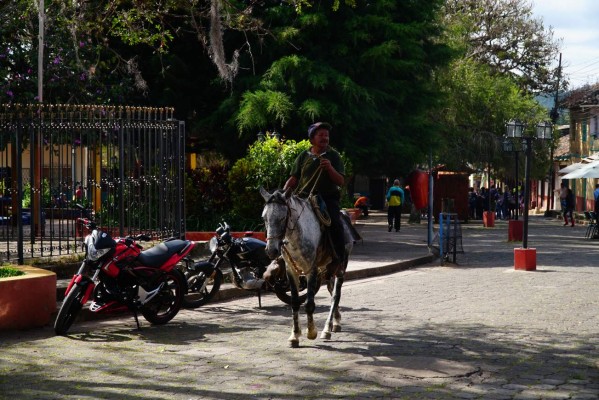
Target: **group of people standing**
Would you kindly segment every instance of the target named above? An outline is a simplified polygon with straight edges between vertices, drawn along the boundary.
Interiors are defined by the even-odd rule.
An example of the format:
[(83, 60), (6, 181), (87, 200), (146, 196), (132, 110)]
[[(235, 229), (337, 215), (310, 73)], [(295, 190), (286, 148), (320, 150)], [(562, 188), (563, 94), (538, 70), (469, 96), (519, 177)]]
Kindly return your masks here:
[(487, 211), (494, 210), (496, 218), (505, 220), (514, 218), (523, 205), (523, 195), (522, 191), (518, 196), (507, 185), (503, 188), (497, 188), (493, 184), (490, 189), (483, 187), (478, 190), (473, 187), (469, 187), (468, 197), (469, 219), (482, 219), (483, 212)]

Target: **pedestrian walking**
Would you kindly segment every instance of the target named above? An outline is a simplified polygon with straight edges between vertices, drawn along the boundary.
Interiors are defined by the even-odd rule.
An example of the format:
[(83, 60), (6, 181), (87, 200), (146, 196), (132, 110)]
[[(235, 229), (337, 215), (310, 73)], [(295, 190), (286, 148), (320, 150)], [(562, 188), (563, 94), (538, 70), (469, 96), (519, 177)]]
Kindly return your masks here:
[(598, 223), (599, 221), (599, 183), (595, 185), (594, 196), (594, 202), (595, 200), (594, 207), (594, 214), (595, 222)]
[[(575, 206), (575, 200), (574, 195), (571, 189), (564, 183), (561, 184), (562, 189), (560, 190), (565, 193), (564, 210), (563, 216), (564, 220), (564, 226), (567, 226), (569, 224), (568, 220), (568, 216), (570, 216), (570, 223), (573, 228), (575, 224), (573, 215), (573, 211)], [(561, 191), (560, 193), (560, 199), (561, 197)]]
[(397, 233), (401, 228), (401, 207), (405, 200), (404, 192), (400, 185), (399, 179), (395, 179), (393, 185), (389, 189), (386, 196), (388, 203), (388, 230), (390, 233), (394, 227)]

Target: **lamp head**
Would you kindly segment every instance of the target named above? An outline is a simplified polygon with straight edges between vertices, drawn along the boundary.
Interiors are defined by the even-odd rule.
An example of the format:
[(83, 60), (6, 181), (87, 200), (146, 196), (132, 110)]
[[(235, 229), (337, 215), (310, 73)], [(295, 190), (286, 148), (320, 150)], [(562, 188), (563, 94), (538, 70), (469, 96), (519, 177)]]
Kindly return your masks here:
[(519, 138), (523, 136), (523, 132), (525, 127), (524, 123), (517, 119), (509, 120), (506, 124), (506, 136), (509, 138)]

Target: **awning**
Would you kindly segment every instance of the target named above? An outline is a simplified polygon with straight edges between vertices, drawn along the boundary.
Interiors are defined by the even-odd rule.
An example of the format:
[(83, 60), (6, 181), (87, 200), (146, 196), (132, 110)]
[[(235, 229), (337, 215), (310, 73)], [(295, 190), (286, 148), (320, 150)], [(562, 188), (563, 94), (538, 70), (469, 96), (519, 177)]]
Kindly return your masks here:
[(597, 160), (592, 162), (584, 164), (581, 166), (561, 177), (561, 179), (568, 179), (591, 178), (599, 178), (599, 160)]
[[(580, 162), (569, 165), (563, 168), (558, 171), (559, 174), (569, 174), (580, 169), (585, 167), (592, 163), (599, 161), (599, 152), (585, 158)], [(575, 179), (573, 178), (566, 178), (565, 176), (561, 179)]]

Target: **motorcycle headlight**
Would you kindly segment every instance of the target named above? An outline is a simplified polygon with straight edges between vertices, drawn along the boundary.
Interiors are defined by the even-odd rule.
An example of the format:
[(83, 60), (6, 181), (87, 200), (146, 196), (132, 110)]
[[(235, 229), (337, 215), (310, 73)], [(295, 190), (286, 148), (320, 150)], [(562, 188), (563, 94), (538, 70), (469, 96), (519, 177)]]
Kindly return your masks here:
[(92, 245), (92, 248), (88, 248), (88, 258), (92, 261), (96, 261), (109, 252), (112, 249), (108, 248), (98, 250), (93, 247)]
[(91, 261), (96, 261), (109, 252), (110, 252), (111, 248), (97, 249), (95, 247), (94, 242), (95, 236), (93, 235), (89, 235), (86, 239), (85, 243), (87, 247), (87, 258)]
[(215, 252), (217, 249), (218, 245), (218, 241), (216, 237), (212, 237), (209, 242), (209, 248), (210, 252)]

